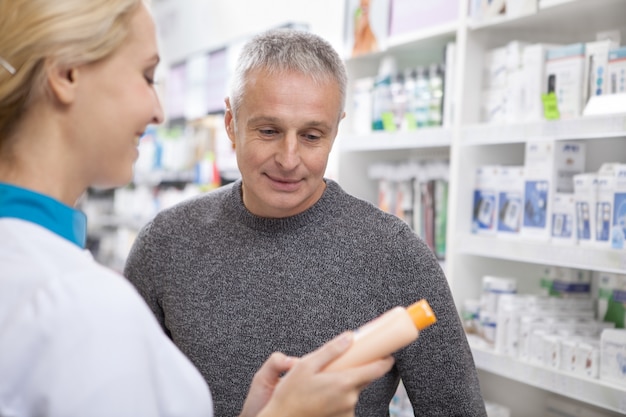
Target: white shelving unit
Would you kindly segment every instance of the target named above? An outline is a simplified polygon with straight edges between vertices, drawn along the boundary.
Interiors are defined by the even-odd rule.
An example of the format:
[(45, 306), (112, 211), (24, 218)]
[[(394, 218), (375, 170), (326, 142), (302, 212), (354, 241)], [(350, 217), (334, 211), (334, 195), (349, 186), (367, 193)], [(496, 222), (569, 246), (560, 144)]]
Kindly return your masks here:
[(478, 368), (515, 381), (567, 397), (608, 410), (621, 413), (626, 413), (626, 397), (623, 387), (616, 386), (602, 381), (587, 378), (570, 373), (530, 363), (518, 361), (511, 357), (499, 354), (483, 346), (472, 345), (472, 350), (475, 362)]
[[(395, 40), (386, 52), (347, 60), (347, 67), (351, 80), (376, 74), (381, 59), (387, 54), (395, 56), (399, 69), (443, 60), (443, 46), (450, 41), (456, 42), (455, 95), (447, 98), (455, 103), (455, 120), (450, 128), (433, 128), (407, 133), (374, 133), (367, 135), (355, 135), (350, 132), (350, 106), (339, 137), (338, 180), (348, 192), (376, 203), (377, 183), (367, 178), (367, 169), (372, 163), (413, 159), (450, 158), (450, 176), (446, 268), (455, 301), (460, 306), (465, 299), (479, 296), (483, 274), (502, 275), (517, 278), (520, 292), (531, 291), (538, 285), (538, 278), (545, 265), (566, 266), (595, 271), (626, 273), (626, 251), (554, 244), (546, 242), (471, 235), (472, 182), (476, 167), (488, 164), (523, 164), (525, 144), (529, 141), (576, 140), (587, 144), (587, 171), (597, 170), (603, 162), (626, 162), (626, 114), (586, 117), (567, 120), (493, 125), (479, 123), (482, 65), (485, 52), (514, 40), (565, 44), (593, 41), (598, 31), (620, 30), (623, 45), (626, 39), (626, 0), (542, 0), (536, 14), (478, 22), (467, 19), (467, 0), (459, 1), (460, 12), (458, 21)], [(537, 404), (544, 404), (548, 393), (556, 393), (598, 407), (608, 414), (626, 413), (626, 387), (620, 387), (548, 369), (494, 353), (488, 349), (474, 346), (473, 350), (485, 399), (509, 405), (515, 417), (536, 416)], [(505, 398), (492, 398), (502, 377), (511, 382), (535, 408), (513, 401), (507, 404)]]

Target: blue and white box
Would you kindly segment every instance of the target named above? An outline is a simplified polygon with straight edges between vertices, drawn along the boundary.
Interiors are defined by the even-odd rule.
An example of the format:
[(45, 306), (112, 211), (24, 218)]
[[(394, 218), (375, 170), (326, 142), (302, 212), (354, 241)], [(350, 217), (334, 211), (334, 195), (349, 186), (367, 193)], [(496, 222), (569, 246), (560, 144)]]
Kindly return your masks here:
[(576, 234), (579, 245), (589, 245), (594, 244), (597, 227), (596, 226), (596, 210), (598, 190), (598, 173), (586, 173), (574, 175), (574, 191), (576, 210)]
[(619, 165), (616, 170), (615, 175), (615, 186), (613, 198), (613, 207), (612, 224), (610, 233), (611, 247), (618, 249), (622, 249), (626, 247), (626, 165)]
[(497, 225), (496, 217), (498, 208), (498, 197), (497, 190), (498, 184), (499, 166), (482, 166), (476, 170), (474, 194), (473, 199), (472, 228), (472, 233), (483, 234), (495, 234)]
[(609, 51), (608, 60), (608, 85), (607, 89), (609, 94), (622, 93), (626, 93), (626, 46)]
[(498, 235), (515, 237), (519, 235), (523, 210), (524, 184), (524, 166), (502, 166), (499, 171), (498, 178), (498, 204), (497, 231)]
[(597, 197), (595, 215), (595, 242), (600, 246), (611, 246), (611, 241), (614, 200), (619, 172), (626, 167), (618, 163), (604, 163), (598, 172)]
[(577, 174), (584, 172), (585, 164), (585, 143), (562, 141), (530, 141), (526, 143), (525, 162), (524, 167), (525, 171), (523, 219), (521, 231), (522, 236), (531, 238), (550, 239), (552, 232), (552, 226), (553, 200), (556, 193), (570, 193), (574, 191), (573, 177)]
[(552, 220), (552, 230), (551, 234), (552, 242), (562, 244), (575, 244), (577, 241), (575, 227), (575, 199), (573, 193), (555, 193), (553, 205)]

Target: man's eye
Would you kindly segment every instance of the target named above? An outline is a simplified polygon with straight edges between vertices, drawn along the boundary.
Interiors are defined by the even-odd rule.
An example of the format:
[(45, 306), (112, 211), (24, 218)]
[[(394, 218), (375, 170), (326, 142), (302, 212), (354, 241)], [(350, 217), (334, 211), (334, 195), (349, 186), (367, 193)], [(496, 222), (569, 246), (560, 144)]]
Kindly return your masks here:
[(276, 133), (276, 130), (270, 129), (260, 129), (259, 132), (264, 135), (272, 135)]
[(307, 140), (314, 141), (319, 139), (320, 137), (319, 135), (309, 134), (305, 134), (304, 136)]

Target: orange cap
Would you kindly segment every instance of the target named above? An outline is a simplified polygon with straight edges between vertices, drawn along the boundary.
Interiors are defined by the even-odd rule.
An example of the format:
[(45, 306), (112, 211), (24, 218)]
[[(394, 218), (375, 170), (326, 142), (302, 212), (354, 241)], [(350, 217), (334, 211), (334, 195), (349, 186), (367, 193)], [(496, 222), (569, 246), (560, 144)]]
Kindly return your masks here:
[(433, 324), (437, 321), (436, 317), (430, 306), (426, 300), (423, 299), (411, 305), (406, 309), (415, 325), (418, 330), (421, 330), (426, 328)]

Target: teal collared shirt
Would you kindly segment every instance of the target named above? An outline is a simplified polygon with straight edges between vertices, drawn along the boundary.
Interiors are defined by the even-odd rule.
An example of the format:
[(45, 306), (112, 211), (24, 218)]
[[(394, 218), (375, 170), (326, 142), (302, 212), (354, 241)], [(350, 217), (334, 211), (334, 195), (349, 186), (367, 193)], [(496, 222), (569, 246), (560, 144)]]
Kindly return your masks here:
[(48, 196), (30, 190), (5, 183), (0, 183), (0, 218), (16, 218), (37, 224), (68, 240), (81, 248), (85, 248), (86, 238), (86, 216), (82, 212), (64, 204)]

